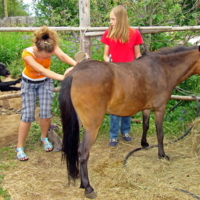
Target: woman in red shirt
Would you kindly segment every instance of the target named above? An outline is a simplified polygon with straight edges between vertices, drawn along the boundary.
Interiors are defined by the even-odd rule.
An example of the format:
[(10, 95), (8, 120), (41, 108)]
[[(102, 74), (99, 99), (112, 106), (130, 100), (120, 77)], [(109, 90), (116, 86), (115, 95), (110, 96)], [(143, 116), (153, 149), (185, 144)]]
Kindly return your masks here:
[[(129, 26), (128, 17), (126, 9), (121, 5), (120, 5), (113, 8), (110, 13), (110, 24), (109, 28), (105, 32), (101, 40), (101, 42), (105, 44), (104, 51), (104, 60), (107, 62), (130, 62), (137, 58), (141, 56), (140, 48), (140, 44), (142, 44), (143, 40), (138, 30), (134, 29)], [(131, 136), (129, 135), (130, 131), (131, 117), (127, 116), (128, 117), (123, 117), (112, 115), (110, 115), (110, 140), (109, 145), (113, 148), (117, 146), (118, 140), (118, 133), (120, 128), (121, 133), (123, 137), (124, 141), (129, 142), (132, 140)], [(120, 123), (121, 120), (121, 125)]]

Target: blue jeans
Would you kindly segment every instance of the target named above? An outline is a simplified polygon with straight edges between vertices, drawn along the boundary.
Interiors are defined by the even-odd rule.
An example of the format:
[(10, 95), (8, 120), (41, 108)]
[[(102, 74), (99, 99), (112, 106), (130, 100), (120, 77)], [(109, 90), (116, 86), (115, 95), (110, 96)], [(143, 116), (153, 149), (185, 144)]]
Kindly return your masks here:
[[(120, 129), (121, 133), (121, 134), (130, 133), (130, 127), (131, 121), (131, 117), (127, 116), (129, 117), (122, 117), (110, 114), (110, 139), (118, 139), (118, 134)], [(121, 124), (120, 126), (120, 122), (121, 120)]]

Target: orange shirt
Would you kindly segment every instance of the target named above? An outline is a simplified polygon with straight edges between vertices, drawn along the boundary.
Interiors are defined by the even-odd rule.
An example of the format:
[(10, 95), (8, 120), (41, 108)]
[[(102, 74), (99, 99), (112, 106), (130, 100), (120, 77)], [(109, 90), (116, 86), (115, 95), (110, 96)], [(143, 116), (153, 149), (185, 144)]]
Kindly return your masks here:
[[(22, 53), (22, 59), (27, 56), (32, 56), (35, 60), (37, 62), (43, 66), (44, 68), (49, 69), (50, 69), (51, 60), (49, 59), (37, 59), (34, 54), (33, 51), (33, 47), (29, 47), (29, 48), (24, 49)], [(24, 61), (23, 60), (25, 67), (23, 71), (23, 75), (28, 78), (31, 79), (41, 79), (45, 78), (44, 76), (40, 74), (31, 67)]]

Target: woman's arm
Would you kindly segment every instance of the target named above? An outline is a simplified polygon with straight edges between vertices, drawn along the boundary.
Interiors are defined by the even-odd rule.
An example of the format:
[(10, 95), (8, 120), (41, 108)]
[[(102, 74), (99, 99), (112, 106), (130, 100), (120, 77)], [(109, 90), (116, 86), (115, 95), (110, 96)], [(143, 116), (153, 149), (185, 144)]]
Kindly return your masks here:
[(107, 45), (105, 44), (104, 50), (104, 54), (103, 59), (104, 57), (104, 61), (109, 62), (110, 61), (109, 58), (110, 60), (109, 55), (109, 45)]
[(64, 79), (64, 75), (61, 75), (50, 70), (45, 68), (37, 62), (35, 60), (32, 56), (27, 56), (22, 59), (31, 67), (40, 74), (48, 78), (49, 78), (61, 81)]
[(57, 57), (62, 61), (72, 66), (74, 66), (78, 63), (66, 54), (58, 47), (56, 47), (54, 52)]
[(142, 56), (140, 50), (140, 45), (136, 45), (135, 47), (134, 45), (134, 49), (135, 57), (136, 59)]

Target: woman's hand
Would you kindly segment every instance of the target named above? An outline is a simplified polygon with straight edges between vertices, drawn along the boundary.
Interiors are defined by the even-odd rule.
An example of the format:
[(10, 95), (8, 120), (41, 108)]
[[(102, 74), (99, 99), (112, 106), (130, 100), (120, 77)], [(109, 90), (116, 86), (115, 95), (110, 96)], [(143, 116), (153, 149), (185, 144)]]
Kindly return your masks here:
[(65, 71), (64, 76), (65, 78), (69, 72), (74, 69), (74, 67), (70, 67)]

